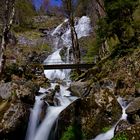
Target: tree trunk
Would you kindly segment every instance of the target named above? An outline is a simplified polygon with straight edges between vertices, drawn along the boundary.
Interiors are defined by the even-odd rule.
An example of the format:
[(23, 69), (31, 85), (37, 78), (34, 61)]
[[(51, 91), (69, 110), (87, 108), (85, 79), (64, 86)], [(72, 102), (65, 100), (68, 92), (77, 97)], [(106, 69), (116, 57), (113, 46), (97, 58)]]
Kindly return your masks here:
[(8, 43), (8, 35), (10, 31), (12, 25), (15, 12), (15, 6), (14, 8), (15, 0), (12, 0), (10, 4), (10, 0), (6, 0), (5, 2), (4, 17), (3, 30), (2, 35), (2, 37), (1, 41), (2, 39), (0, 46), (0, 76), (1, 76), (4, 69), (4, 66), (6, 61), (6, 57), (4, 53), (5, 53), (6, 47)]
[(75, 63), (78, 64), (79, 64), (81, 60), (80, 56), (81, 57), (79, 45), (78, 38), (77, 34), (75, 30), (74, 19), (72, 8), (72, 3), (71, 5), (71, 14), (70, 12), (69, 20), (71, 31), (72, 46), (74, 58)]

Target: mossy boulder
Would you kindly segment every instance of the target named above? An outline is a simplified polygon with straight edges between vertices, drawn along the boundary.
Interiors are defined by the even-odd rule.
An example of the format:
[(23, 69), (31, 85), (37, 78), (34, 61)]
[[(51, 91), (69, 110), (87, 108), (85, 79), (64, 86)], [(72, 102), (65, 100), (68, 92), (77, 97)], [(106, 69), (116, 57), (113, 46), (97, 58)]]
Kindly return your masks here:
[(67, 128), (68, 127), (73, 124), (78, 124), (79, 128), (79, 129), (85, 137), (86, 139), (90, 139), (96, 136), (101, 133), (103, 128), (107, 126), (111, 126), (118, 121), (121, 116), (121, 108), (115, 97), (112, 92), (108, 89), (101, 89), (97, 87), (101, 87), (98, 85), (94, 85), (90, 91), (90, 94), (86, 97), (79, 99), (74, 102), (61, 113), (58, 121), (61, 126), (60, 134), (63, 134), (64, 132)]
[(139, 140), (140, 138), (140, 134), (139, 136), (140, 132), (140, 123), (134, 125), (132, 125), (128, 127), (122, 131), (116, 134), (112, 140)]

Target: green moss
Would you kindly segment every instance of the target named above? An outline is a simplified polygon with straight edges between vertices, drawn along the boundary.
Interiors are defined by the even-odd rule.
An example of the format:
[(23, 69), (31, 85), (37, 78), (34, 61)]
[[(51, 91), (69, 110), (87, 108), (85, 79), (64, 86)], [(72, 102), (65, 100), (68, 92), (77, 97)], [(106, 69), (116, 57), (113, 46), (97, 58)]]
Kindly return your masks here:
[(128, 140), (128, 139), (125, 133), (120, 133), (120, 134), (115, 136), (112, 140)]
[(136, 88), (140, 88), (140, 83), (136, 83), (135, 86)]
[(111, 129), (111, 126), (106, 127), (102, 128), (102, 132), (105, 133)]
[(70, 79), (73, 80), (77, 79), (79, 76), (77, 72), (75, 71), (77, 70), (73, 70), (70, 75)]
[(72, 126), (69, 126), (66, 131), (63, 135), (61, 139), (59, 140), (74, 140), (75, 138), (74, 131)]
[(1, 120), (2, 119), (4, 114), (9, 107), (10, 106), (10, 102), (5, 100), (4, 100), (0, 102), (0, 122)]
[(60, 140), (79, 140), (77, 139), (83, 140), (84, 139), (85, 140), (86, 138), (86, 137), (81, 131), (79, 127), (75, 124), (71, 125), (70, 125), (64, 133)]

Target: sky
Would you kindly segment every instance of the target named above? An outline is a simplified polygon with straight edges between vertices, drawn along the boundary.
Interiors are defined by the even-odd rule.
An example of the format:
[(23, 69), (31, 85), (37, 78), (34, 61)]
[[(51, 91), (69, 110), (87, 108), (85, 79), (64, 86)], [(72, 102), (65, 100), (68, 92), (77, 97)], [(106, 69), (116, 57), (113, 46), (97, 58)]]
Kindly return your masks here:
[[(42, 1), (43, 0), (34, 0), (34, 2), (36, 9), (39, 9), (40, 5), (41, 7)], [(54, 5), (59, 6), (61, 5), (61, 0), (50, 0), (52, 6), (53, 5), (56, 6)]]
[(51, 4), (54, 5), (60, 6), (61, 2), (61, 0), (51, 0)]

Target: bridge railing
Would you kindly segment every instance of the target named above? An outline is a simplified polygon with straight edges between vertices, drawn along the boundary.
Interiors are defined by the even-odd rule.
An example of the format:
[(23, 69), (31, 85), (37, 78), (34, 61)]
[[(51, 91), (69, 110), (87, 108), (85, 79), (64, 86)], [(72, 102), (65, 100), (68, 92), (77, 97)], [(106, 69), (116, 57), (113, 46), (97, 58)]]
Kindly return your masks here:
[[(65, 61), (60, 61), (56, 59), (53, 59), (49, 62), (45, 62), (44, 65), (53, 65), (57, 64), (55, 65), (59, 64), (57, 65), (64, 64), (75, 64), (73, 60), (67, 62)], [(91, 59), (83, 59), (85, 60), (81, 60), (80, 63), (81, 64), (91, 64), (95, 62), (91, 61)]]

